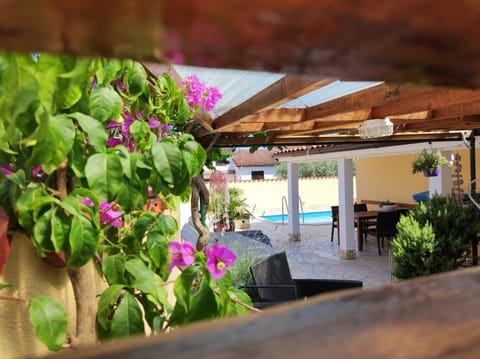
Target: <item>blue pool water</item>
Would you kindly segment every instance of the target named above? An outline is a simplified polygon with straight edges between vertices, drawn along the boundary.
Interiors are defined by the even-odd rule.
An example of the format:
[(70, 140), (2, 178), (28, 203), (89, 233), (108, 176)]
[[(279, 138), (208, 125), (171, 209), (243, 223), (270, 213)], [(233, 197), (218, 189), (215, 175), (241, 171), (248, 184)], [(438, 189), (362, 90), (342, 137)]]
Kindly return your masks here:
[[(300, 223), (312, 224), (313, 223), (330, 223), (332, 219), (331, 215), (332, 215), (330, 210), (326, 211), (306, 212), (302, 215), (302, 213), (299, 214), (299, 219)], [(278, 214), (274, 215), (267, 215), (261, 216), (261, 218), (267, 220), (275, 222), (282, 222), (282, 214)], [(283, 222), (288, 224), (288, 214), (283, 214)]]

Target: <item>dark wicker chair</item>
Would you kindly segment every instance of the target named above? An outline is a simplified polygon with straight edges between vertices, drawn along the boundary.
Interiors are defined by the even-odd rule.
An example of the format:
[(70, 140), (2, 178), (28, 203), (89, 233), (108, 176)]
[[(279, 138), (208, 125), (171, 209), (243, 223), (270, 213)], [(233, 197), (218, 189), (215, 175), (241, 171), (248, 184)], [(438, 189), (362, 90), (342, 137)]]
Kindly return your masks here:
[(379, 212), (376, 220), (374, 224), (373, 223), (367, 226), (364, 223), (364, 227), (365, 239), (369, 233), (377, 238), (378, 252), (381, 256), (381, 250), (384, 246), (384, 238), (390, 239), (396, 236), (397, 232), (397, 228), (396, 227), (399, 219), (400, 213), (397, 211), (393, 211), (391, 212)]
[(338, 223), (339, 213), (339, 206), (331, 206), (332, 219), (331, 236), (331, 242), (333, 242), (334, 230), (337, 229), (337, 240), (339, 241)]
[(320, 279), (292, 279), (286, 254), (285, 252), (279, 252), (268, 257), (252, 265), (250, 269), (255, 285), (240, 287), (247, 291), (252, 298), (255, 307), (260, 308), (305, 298), (323, 293), (346, 289), (363, 287), (363, 282), (356, 280)]

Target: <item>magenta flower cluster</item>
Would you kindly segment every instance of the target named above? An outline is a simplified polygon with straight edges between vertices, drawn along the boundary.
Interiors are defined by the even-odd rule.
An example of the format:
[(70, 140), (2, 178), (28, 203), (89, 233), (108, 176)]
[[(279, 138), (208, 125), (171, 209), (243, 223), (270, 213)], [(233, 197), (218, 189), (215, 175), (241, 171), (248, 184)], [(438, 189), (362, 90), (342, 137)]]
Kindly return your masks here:
[[(114, 147), (118, 145), (123, 145), (128, 148), (130, 152), (134, 152), (136, 144), (135, 140), (131, 134), (130, 128), (133, 123), (138, 120), (142, 120), (143, 116), (139, 111), (134, 115), (125, 108), (122, 110), (123, 116), (123, 120), (113, 120), (106, 125), (106, 129), (108, 130), (110, 135), (106, 143), (107, 147)], [(157, 131), (157, 140), (161, 139), (164, 133), (170, 130), (171, 126), (167, 124), (163, 124), (154, 117), (152, 115), (147, 122), (150, 129)]]
[(187, 77), (182, 80), (181, 84), (184, 88), (184, 94), (191, 110), (194, 111), (198, 109), (198, 107), (204, 108), (207, 111), (211, 111), (222, 97), (221, 93), (220, 93), (216, 87), (207, 87), (204, 83), (199, 80), (197, 76), (193, 75)]
[[(115, 203), (102, 201), (99, 206), (100, 214), (100, 219), (103, 224), (118, 228), (123, 227), (123, 223), (121, 219), (123, 214), (121, 211), (117, 211)], [(88, 197), (84, 197), (81, 203), (93, 208), (94, 204), (93, 201)]]
[(227, 268), (231, 267), (234, 263), (236, 259), (236, 255), (229, 248), (225, 246), (219, 246), (217, 242), (212, 247), (206, 248), (205, 252), (208, 258), (206, 266), (209, 271), (214, 279), (218, 279), (224, 276)]
[[(215, 280), (222, 278), (225, 274), (227, 269), (233, 265), (236, 259), (236, 255), (226, 246), (219, 246), (217, 242), (211, 247), (207, 248), (205, 252), (207, 256), (206, 268)], [(183, 268), (194, 263), (194, 258), (195, 248), (191, 243), (187, 242), (182, 243), (176, 242), (169, 242), (169, 254), (170, 264), (168, 270), (171, 271), (176, 266)]]

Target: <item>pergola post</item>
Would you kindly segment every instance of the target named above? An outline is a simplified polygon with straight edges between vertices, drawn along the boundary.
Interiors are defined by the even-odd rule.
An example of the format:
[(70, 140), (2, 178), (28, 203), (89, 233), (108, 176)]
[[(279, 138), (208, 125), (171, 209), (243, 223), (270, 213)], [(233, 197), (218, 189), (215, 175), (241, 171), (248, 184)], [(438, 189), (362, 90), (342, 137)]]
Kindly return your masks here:
[(354, 224), (353, 197), (353, 163), (352, 159), (338, 159), (339, 193), (339, 220), (340, 240), (339, 257), (343, 259), (356, 259), (356, 240)]
[[(429, 177), (429, 196), (430, 198), (435, 195), (448, 195), (452, 193), (452, 171), (451, 167), (440, 167), (440, 175), (433, 177)], [(441, 155), (449, 159), (451, 155), (451, 151), (441, 151)]]
[(300, 241), (301, 238), (299, 220), (299, 193), (298, 170), (298, 164), (290, 162), (287, 164), (288, 190), (288, 214), (289, 236), (289, 241)]

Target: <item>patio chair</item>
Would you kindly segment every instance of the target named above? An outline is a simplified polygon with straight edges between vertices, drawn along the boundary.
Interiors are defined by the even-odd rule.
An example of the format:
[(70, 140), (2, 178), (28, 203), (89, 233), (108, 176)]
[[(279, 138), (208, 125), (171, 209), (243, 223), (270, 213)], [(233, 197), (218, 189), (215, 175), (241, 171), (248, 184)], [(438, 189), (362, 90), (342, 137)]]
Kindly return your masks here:
[(246, 290), (251, 296), (255, 307), (260, 308), (305, 298), (323, 293), (346, 289), (363, 287), (363, 282), (358, 280), (328, 279), (292, 279), (287, 258), (286, 252), (279, 252), (250, 266), (250, 269), (255, 285), (240, 287)]
[(333, 242), (334, 229), (336, 228), (337, 230), (337, 238), (339, 243), (338, 218), (339, 220), (339, 206), (331, 206), (332, 219), (331, 236), (331, 242)]
[[(333, 242), (334, 229), (336, 228), (337, 230), (337, 238), (338, 244), (340, 244), (339, 237), (339, 227), (338, 223), (339, 219), (339, 206), (331, 206), (332, 218), (331, 238), (331, 242)], [(354, 212), (361, 211), (366, 211), (368, 210), (367, 205), (366, 203), (355, 203), (354, 206)], [(356, 224), (355, 222), (355, 226), (356, 228)]]
[[(377, 240), (378, 250), (378, 254), (381, 255), (381, 248), (384, 248), (384, 238), (390, 239), (396, 236), (397, 232), (397, 228), (396, 228), (399, 218), (399, 214), (396, 210), (391, 212), (378, 212), (376, 221), (374, 225), (370, 224), (369, 223), (368, 227), (364, 227), (365, 239), (369, 233), (370, 234), (376, 236)], [(381, 245), (379, 244), (381, 239)]]

